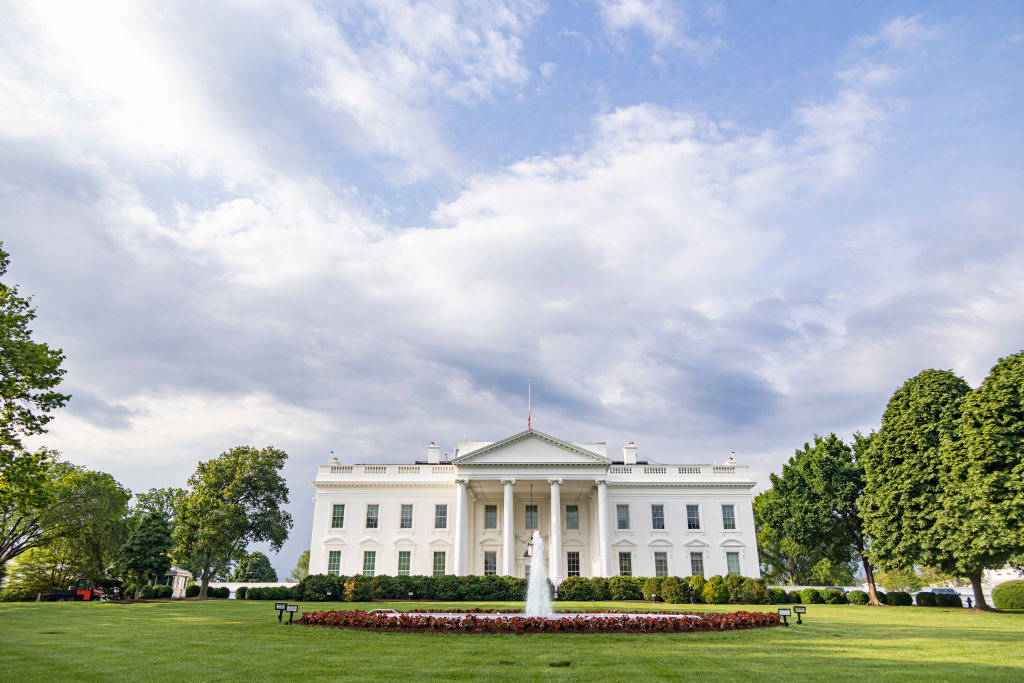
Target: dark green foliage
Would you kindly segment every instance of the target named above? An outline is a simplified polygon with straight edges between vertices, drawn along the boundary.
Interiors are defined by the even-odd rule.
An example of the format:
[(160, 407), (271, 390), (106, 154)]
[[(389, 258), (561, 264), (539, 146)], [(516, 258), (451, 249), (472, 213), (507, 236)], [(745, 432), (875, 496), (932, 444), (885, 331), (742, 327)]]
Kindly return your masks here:
[(914, 603), (910, 593), (902, 591), (893, 591), (888, 594), (887, 604), (891, 606), (910, 606)]
[(948, 608), (961, 608), (964, 606), (960, 595), (940, 594), (935, 595), (936, 606)]
[(447, 574), (433, 577), (434, 591), (434, 599), (450, 601), (457, 601), (462, 599), (461, 583), (460, 578), (454, 575)]
[(785, 604), (789, 602), (789, 596), (784, 589), (777, 587), (773, 587), (769, 589), (769, 600), (770, 604)]
[(821, 590), (820, 592), (822, 599), (825, 604), (846, 604), (849, 602), (847, 596), (843, 591), (835, 590)]
[(662, 581), (664, 577), (652, 577), (645, 580), (642, 587), (642, 594), (644, 599), (651, 600), (654, 594), (654, 601), (664, 601), (664, 598), (662, 594)]
[(993, 604), (998, 609), (1024, 609), (1024, 580), (1016, 580), (1002, 583), (995, 587), (992, 592)]
[(162, 599), (167, 599), (172, 597), (173, 593), (173, 588), (168, 585), (158, 585), (154, 587), (155, 589), (155, 597)]
[(688, 578), (688, 582), (691, 590), (691, 594), (696, 602), (704, 602), (703, 597), (703, 590), (706, 584), (704, 576), (694, 575)]
[(612, 600), (640, 600), (644, 599), (642, 592), (642, 585), (635, 581), (634, 577), (624, 576), (615, 576), (608, 579), (609, 592)]
[(660, 596), (666, 603), (673, 604), (678, 604), (689, 603), (690, 595), (690, 587), (688, 582), (684, 579), (678, 577), (670, 576), (662, 578)]
[(701, 594), (704, 602), (708, 604), (721, 604), (728, 603), (730, 598), (730, 594), (723, 577), (716, 575), (707, 580), (704, 586)]
[(789, 591), (788, 596), (789, 602), (793, 603), (798, 604), (802, 603), (802, 591), (799, 590)]
[(801, 596), (801, 602), (808, 604), (824, 604), (825, 601), (820, 590), (812, 588), (808, 588), (800, 591), (799, 592)]
[(587, 579), (579, 576), (567, 577), (558, 585), (558, 599), (561, 601), (588, 601), (593, 599), (593, 593), (590, 581)]
[(502, 577), (509, 586), (508, 600), (512, 600), (521, 601), (525, 600), (528, 586), (528, 581), (526, 578), (506, 576)]
[(261, 552), (256, 551), (242, 556), (227, 581), (232, 582), (278, 582), (277, 574), (271, 565), (268, 557)]
[(916, 594), (915, 601), (917, 606), (926, 607), (932, 607), (936, 606), (936, 595), (927, 591), (922, 591)]
[(138, 597), (142, 599), (153, 599), (155, 592), (154, 587), (149, 585), (145, 585), (140, 589)]
[(611, 595), (607, 577), (591, 577), (590, 581), (593, 598), (593, 600), (598, 601), (608, 600), (611, 599)]
[(170, 555), (173, 545), (171, 526), (167, 519), (157, 513), (148, 513), (133, 521), (127, 539), (120, 549), (118, 555), (118, 566), (128, 575), (139, 583), (143, 583), (168, 571), (172, 565)]
[(124, 585), (122, 592), (122, 599), (130, 599), (134, 598), (137, 586), (134, 584), (129, 583)]
[(877, 595), (879, 602), (883, 605), (888, 605), (888, 594), (883, 591), (877, 591)]
[(722, 578), (729, 593), (731, 602), (738, 602), (741, 596), (741, 588), (743, 585), (746, 577), (738, 574), (729, 574)]
[(325, 574), (308, 575), (293, 588), (297, 600), (317, 602), (324, 601), (339, 601), (344, 599), (344, 585), (345, 577)]
[(920, 564), (936, 565), (946, 570), (951, 568), (948, 555), (940, 551), (939, 519), (942, 514), (942, 493), (948, 469), (943, 463), (940, 451), (941, 441), (953, 439), (965, 396), (970, 392), (970, 385), (950, 371), (926, 370), (906, 381), (892, 396), (882, 417), (882, 425), (861, 458), (865, 468), (865, 496), (861, 507), (868, 533), (872, 539), (872, 557), (879, 566), (893, 570)]
[(769, 589), (767, 583), (764, 579), (756, 579), (748, 577), (744, 577), (737, 590), (736, 594), (732, 594), (732, 602), (736, 602), (750, 604), (768, 604), (771, 602)]
[[(201, 588), (198, 584), (192, 584), (187, 586), (185, 592), (185, 597), (196, 597), (199, 595)], [(127, 591), (128, 587), (127, 585), (125, 589)]]
[(850, 603), (856, 605), (866, 605), (869, 599), (869, 596), (865, 591), (855, 590), (849, 593), (847, 597)]
[(235, 599), (242, 600), (246, 599), (246, 594), (249, 588), (245, 586), (240, 586), (235, 591)]

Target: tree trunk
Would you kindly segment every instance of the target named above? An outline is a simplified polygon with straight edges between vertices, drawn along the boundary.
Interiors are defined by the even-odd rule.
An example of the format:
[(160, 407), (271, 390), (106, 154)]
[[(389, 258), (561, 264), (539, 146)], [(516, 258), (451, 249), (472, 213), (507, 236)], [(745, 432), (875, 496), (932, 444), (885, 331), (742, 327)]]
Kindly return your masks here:
[(967, 575), (971, 582), (975, 598), (974, 609), (991, 610), (994, 609), (988, 605), (984, 597), (982, 586), (982, 569), (970, 572)]
[(873, 572), (873, 567), (869, 561), (861, 554), (863, 568), (864, 568), (869, 590), (869, 598), (868, 605), (883, 606), (877, 596), (877, 592)]
[(208, 585), (210, 581), (210, 570), (212, 562), (212, 552), (206, 554), (206, 558), (203, 571), (201, 577), (201, 588), (199, 597), (204, 598), (208, 597)]

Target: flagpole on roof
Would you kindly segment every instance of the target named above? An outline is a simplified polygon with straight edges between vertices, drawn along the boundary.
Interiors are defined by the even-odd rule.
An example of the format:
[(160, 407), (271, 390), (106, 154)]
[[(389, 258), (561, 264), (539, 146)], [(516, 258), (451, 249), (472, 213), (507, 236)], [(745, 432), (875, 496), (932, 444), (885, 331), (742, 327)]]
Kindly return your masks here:
[(532, 379), (528, 379), (528, 416), (527, 425), (528, 429), (531, 429), (532, 399)]

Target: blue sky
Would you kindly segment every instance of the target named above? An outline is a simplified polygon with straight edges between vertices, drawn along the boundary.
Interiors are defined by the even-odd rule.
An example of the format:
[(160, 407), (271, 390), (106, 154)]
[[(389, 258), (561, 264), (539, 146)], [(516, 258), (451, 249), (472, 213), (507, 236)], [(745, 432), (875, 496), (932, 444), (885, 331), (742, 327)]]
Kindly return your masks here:
[(44, 440), (74, 462), (109, 472), (133, 489), (182, 484), (197, 462), (241, 443), (286, 449), (296, 528), (274, 566), (287, 571), (309, 538), (309, 481), (331, 450), (347, 463), (419, 459), (429, 440), (500, 439), (524, 427), (526, 378), (534, 378), (534, 426), (571, 440), (636, 441), (643, 457), (662, 462), (711, 462), (735, 451), (763, 483), (812, 434), (873, 429), (893, 389), (926, 367), (951, 368), (976, 385), (997, 358), (1020, 350), (1024, 332), (1021, 227), (1024, 12), (1019, 3), (676, 3), (656, 0), (320, 3), (267, 1), (252, 3), (4, 3), (0, 33), (0, 212), (12, 279), (36, 297), (38, 336), (66, 350), (71, 401)]

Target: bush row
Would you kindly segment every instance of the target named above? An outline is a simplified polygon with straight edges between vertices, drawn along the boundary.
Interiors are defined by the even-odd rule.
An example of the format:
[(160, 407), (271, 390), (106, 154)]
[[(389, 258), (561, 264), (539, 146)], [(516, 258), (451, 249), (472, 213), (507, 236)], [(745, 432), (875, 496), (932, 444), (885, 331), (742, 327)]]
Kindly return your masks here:
[(1024, 609), (1024, 580), (1016, 580), (1002, 583), (995, 587), (992, 593), (993, 603), (997, 609)]
[[(173, 594), (173, 590), (170, 586), (164, 585), (150, 586), (152, 585), (143, 585), (139, 592), (139, 599), (155, 599), (153, 598), (164, 599), (171, 598)], [(133, 584), (128, 584), (123, 587), (123, 597), (129, 599), (134, 599), (137, 586)]]
[[(207, 597), (212, 598), (219, 598), (223, 599), (230, 597), (230, 590), (226, 587), (221, 587), (217, 588), (208, 586)], [(185, 597), (197, 597), (201, 591), (201, 586), (198, 584), (192, 584), (187, 587), (185, 593)]]
[[(290, 599), (305, 601), (344, 601), (364, 602), (376, 599), (385, 600), (408, 599), (456, 601), (517, 601), (525, 599), (527, 579), (503, 576), (457, 576), (451, 575), (429, 576), (391, 576), (383, 575), (372, 577), (357, 575), (349, 577), (319, 574), (308, 576), (291, 589)], [(262, 599), (251, 594), (254, 589), (250, 589), (247, 598)]]
[(920, 592), (915, 596), (916, 604), (919, 606), (929, 607), (933, 606), (944, 607), (963, 607), (962, 601), (960, 595), (941, 594), (937, 594), (930, 592)]

